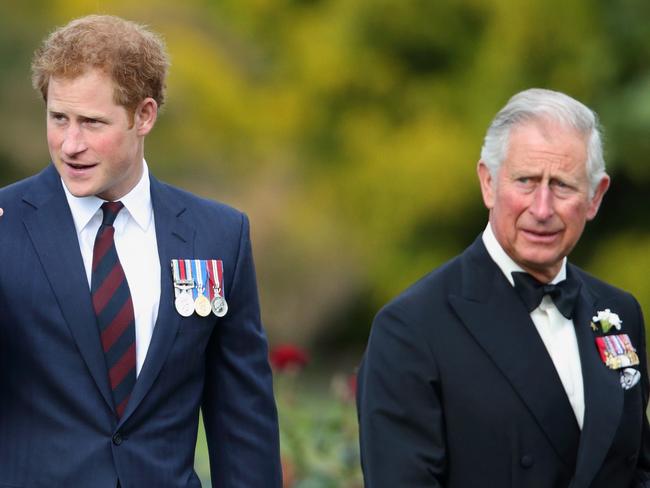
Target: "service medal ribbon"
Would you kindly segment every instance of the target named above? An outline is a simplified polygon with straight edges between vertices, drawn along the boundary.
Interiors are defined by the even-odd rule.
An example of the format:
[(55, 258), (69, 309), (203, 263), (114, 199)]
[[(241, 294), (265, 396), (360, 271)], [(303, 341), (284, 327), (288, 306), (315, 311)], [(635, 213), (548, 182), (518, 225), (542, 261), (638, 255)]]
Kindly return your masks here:
[(601, 358), (607, 367), (614, 369), (619, 369), (637, 365), (640, 363), (638, 355), (627, 334), (619, 334), (615, 335), (609, 335), (596, 337), (596, 343)]
[(208, 261), (208, 272), (210, 285), (210, 295), (212, 311), (217, 317), (221, 317), (225, 316), (228, 310), (228, 306), (226, 301), (223, 280), (223, 264), (222, 260), (217, 260), (213, 259)]

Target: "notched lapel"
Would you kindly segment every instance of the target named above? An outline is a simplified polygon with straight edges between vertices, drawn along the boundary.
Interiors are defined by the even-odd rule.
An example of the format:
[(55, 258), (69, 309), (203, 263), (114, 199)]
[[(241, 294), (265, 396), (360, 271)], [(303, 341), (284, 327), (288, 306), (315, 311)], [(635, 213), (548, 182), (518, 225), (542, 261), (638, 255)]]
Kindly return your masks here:
[(59, 177), (54, 168), (50, 166), (40, 176), (35, 184), (23, 199), (26, 206), (23, 221), (66, 322), (86, 364), (103, 397), (112, 410), (113, 405), (105, 362), (85, 271), (72, 216)]
[(590, 326), (591, 319), (596, 311), (596, 297), (592, 295), (585, 283), (583, 283), (575, 314), (574, 321), (582, 365), (585, 406), (585, 419), (579, 447), (575, 479), (571, 487), (588, 487), (599, 469), (612, 443), (621, 419), (623, 403), (623, 392), (620, 382), (619, 373), (605, 366), (598, 352), (595, 342), (595, 336)]
[(480, 243), (481, 254), (463, 262), (463, 296), (451, 295), (448, 300), (465, 326), (507, 379), (532, 414), (556, 451), (560, 459), (573, 469), (579, 438), (579, 429), (575, 416), (551, 359), (529, 315), (512, 287)]
[(161, 294), (158, 314), (149, 348), (146, 357), (123, 416), (120, 421), (120, 425), (124, 423), (135, 410), (150, 389), (165, 362), (179, 329), (181, 317), (174, 308), (174, 297), (173, 280), (171, 272), (171, 259), (192, 257), (194, 253), (195, 229), (184, 222), (185, 207), (179, 204), (155, 178), (151, 177), (151, 193), (159, 257), (161, 269)]

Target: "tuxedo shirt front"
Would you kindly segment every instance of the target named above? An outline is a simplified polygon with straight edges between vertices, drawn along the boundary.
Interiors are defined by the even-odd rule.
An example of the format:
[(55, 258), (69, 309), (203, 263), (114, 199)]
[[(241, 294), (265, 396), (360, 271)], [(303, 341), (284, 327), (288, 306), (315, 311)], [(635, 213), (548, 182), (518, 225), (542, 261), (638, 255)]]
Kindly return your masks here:
[[(550, 297), (546, 294), (539, 306), (529, 314), (552, 360), (576, 417), (578, 424), (582, 430), (585, 408), (582, 369), (576, 335), (573, 321), (563, 316), (559, 311)], [(489, 223), (482, 235), (483, 242), (489, 255), (503, 273), (513, 287), (514, 285), (512, 272), (525, 272), (503, 249), (497, 240)], [(562, 262), (560, 271), (549, 283), (556, 284), (566, 279), (566, 256)]]

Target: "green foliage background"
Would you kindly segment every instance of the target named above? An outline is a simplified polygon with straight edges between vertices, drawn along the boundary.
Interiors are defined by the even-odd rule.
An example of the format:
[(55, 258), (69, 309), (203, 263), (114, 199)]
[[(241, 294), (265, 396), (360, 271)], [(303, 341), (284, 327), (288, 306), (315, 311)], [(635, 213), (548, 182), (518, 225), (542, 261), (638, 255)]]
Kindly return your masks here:
[(599, 111), (605, 129), (607, 160), (614, 181), (598, 219), (590, 225), (572, 259), (594, 273), (636, 293), (646, 312), (650, 307), (648, 244), (650, 237), (645, 196), (650, 185), (650, 137), (650, 4), (643, 0), (527, 0), (521, 3), (510, 0), (189, 0), (175, 5), (157, 0), (125, 1), (33, 0), (0, 5), (0, 104), (5, 115), (0, 122), (0, 182), (6, 183), (41, 169), (47, 162), (42, 104), (29, 85), (29, 63), (33, 49), (50, 30), (76, 16), (94, 12), (118, 14), (147, 24), (165, 36), (172, 59), (168, 104), (147, 144), (147, 161), (159, 177), (242, 208), (251, 218), (265, 321), (272, 341), (290, 341), (340, 352), (343, 345), (358, 354), (375, 310), (399, 290), (471, 243), (486, 221), (474, 171), (484, 131), (492, 116), (514, 92), (533, 85), (566, 91)]
[(112, 13), (146, 23), (165, 37), (172, 59), (167, 106), (147, 144), (147, 161), (157, 177), (244, 209), (251, 217), (264, 319), (272, 343), (290, 341), (305, 345), (334, 362), (355, 363), (360, 356), (374, 311), (408, 284), (466, 247), (484, 227), (487, 215), (480, 198), (475, 169), (484, 132), (493, 115), (515, 91), (534, 86), (563, 90), (597, 110), (604, 126), (608, 167), (614, 181), (597, 219), (590, 224), (571, 259), (598, 276), (635, 293), (647, 315), (650, 308), (650, 230), (647, 197), (650, 187), (650, 3), (645, 0), (218, 0), (156, 1), (27, 0), (0, 4), (0, 161), (0, 185), (35, 172), (47, 164), (43, 106), (29, 85), (31, 52), (52, 28), (86, 13)]

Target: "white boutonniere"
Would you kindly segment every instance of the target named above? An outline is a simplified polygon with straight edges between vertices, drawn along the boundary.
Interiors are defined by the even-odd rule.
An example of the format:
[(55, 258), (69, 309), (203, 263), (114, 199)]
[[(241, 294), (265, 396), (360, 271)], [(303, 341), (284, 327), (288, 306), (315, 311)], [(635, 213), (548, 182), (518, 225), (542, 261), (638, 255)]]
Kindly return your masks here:
[(592, 317), (592, 329), (597, 330), (596, 324), (598, 323), (605, 334), (609, 332), (612, 327), (620, 331), (621, 327), (622, 321), (618, 315), (609, 309), (605, 309), (604, 311), (598, 311), (596, 316)]

